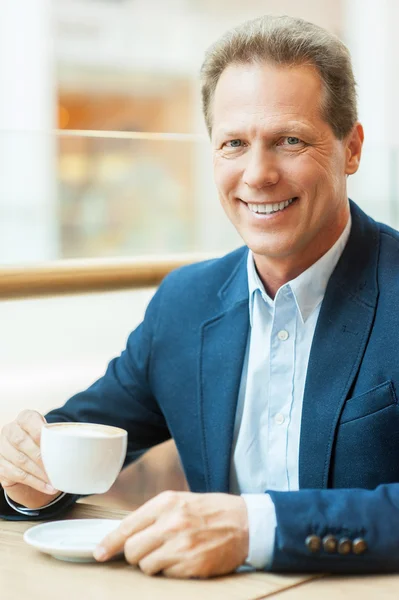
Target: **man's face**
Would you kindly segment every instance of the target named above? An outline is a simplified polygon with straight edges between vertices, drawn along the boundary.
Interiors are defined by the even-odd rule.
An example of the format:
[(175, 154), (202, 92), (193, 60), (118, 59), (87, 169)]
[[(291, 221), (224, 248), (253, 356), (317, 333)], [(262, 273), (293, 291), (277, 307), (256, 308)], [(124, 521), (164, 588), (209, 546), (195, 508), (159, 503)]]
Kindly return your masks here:
[(266, 64), (230, 65), (221, 75), (215, 91), (213, 106), (212, 139), (215, 179), (221, 202), (229, 218), (258, 260), (287, 261), (291, 264), (306, 262), (311, 264), (332, 246), (344, 228), (349, 214), (346, 187), (346, 175), (357, 171), (362, 141), (362, 130), (359, 124), (344, 141), (337, 140), (330, 126), (322, 119), (320, 107), (323, 91), (321, 80), (315, 70), (310, 66), (277, 67)]

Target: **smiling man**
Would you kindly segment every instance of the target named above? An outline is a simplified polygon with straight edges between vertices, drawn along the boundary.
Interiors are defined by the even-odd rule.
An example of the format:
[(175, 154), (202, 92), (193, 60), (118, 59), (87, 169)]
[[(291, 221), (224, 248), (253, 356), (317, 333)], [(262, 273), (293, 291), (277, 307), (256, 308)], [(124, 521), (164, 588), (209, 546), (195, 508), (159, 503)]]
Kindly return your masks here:
[[(263, 17), (229, 32), (208, 51), (202, 70), (203, 109), (212, 144), (215, 180), (223, 207), (246, 245), (223, 258), (180, 269), (166, 278), (148, 306), (143, 323), (130, 335), (126, 350), (110, 363), (103, 378), (46, 416), (47, 421), (88, 421), (115, 425), (127, 429), (129, 435), (127, 464), (153, 445), (174, 437), (191, 491), (162, 493), (132, 513), (98, 547), (94, 556), (103, 562), (123, 549), (127, 560), (149, 574), (161, 573), (174, 577), (206, 577), (231, 572), (243, 564), (276, 571), (380, 572), (399, 569), (399, 362), (396, 354), (399, 343), (399, 233), (370, 219), (347, 196), (347, 177), (358, 170), (364, 133), (357, 119), (355, 84), (348, 51), (336, 37), (310, 23), (287, 17)], [(4, 489), (3, 518), (49, 518), (60, 514), (77, 499), (51, 489), (41, 462), (39, 448), (43, 417), (28, 409), (2, 430), (0, 438), (0, 480)]]
[(346, 176), (355, 172), (358, 167), (363, 137), (362, 126), (356, 122), (339, 139), (322, 115), (324, 87), (316, 68), (309, 65), (279, 65), (253, 62), (244, 64), (231, 64), (223, 71), (215, 88), (210, 126), (214, 157), (215, 178), (222, 204), (228, 216), (253, 254), (257, 270), (272, 299), (279, 288), (302, 273), (326, 253), (335, 243), (343, 231), (349, 219), (349, 206), (346, 188)]

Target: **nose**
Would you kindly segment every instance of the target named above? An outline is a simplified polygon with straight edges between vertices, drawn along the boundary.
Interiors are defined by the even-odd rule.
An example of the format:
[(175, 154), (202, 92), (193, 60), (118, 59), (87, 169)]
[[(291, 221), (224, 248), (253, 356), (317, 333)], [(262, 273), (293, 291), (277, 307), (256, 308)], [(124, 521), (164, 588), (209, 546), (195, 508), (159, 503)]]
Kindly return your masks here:
[(253, 149), (246, 155), (248, 161), (243, 174), (243, 182), (249, 187), (256, 189), (260, 189), (274, 185), (279, 181), (280, 177), (279, 171), (276, 158), (271, 151), (267, 151), (263, 149)]

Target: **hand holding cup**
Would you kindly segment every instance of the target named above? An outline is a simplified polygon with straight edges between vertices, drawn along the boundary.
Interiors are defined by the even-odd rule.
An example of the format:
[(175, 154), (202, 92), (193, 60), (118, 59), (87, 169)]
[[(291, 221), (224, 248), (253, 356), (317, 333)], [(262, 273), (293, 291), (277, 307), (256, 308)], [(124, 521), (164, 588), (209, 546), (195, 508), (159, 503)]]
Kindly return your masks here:
[(31, 410), (25, 410), (19, 414), (15, 420), (3, 427), (0, 433), (0, 484), (12, 500), (32, 508), (48, 504), (59, 493), (50, 483), (42, 461), (40, 445), (42, 430), (46, 422), (45, 418), (38, 412)]

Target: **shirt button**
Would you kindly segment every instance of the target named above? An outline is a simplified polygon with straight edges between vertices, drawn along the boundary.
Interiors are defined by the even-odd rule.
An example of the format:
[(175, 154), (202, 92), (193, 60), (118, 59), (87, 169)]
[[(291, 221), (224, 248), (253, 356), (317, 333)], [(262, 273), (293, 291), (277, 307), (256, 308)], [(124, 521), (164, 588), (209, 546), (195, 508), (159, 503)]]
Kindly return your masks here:
[(280, 341), (286, 341), (288, 339), (289, 335), (289, 333), (285, 330), (280, 330), (277, 335)]
[(279, 425), (283, 424), (285, 420), (285, 419), (283, 415), (284, 414), (278, 413), (275, 416), (275, 423)]

